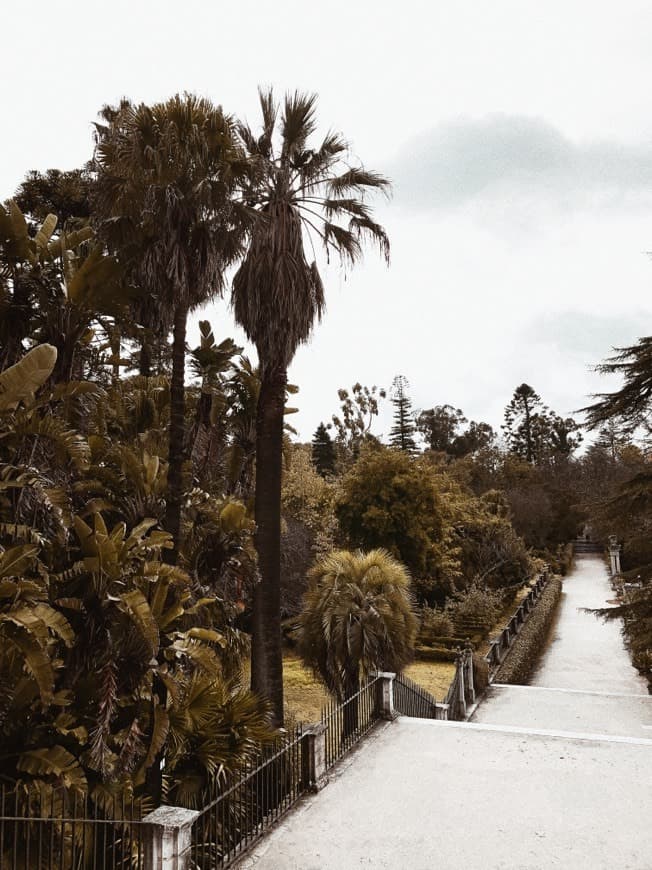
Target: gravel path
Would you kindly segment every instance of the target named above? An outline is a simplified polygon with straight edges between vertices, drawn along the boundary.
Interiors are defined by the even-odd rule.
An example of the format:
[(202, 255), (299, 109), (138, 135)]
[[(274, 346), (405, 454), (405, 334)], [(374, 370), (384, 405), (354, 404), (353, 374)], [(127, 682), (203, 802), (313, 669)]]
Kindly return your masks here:
[(603, 623), (578, 608), (602, 606), (613, 595), (601, 559), (582, 556), (564, 584), (564, 595), (549, 646), (530, 686), (493, 686), (469, 724), (403, 718), (377, 728), (335, 773), (325, 790), (305, 800), (238, 865), (257, 870), (353, 870), (357, 868), (406, 868), (416, 870), (547, 870), (552, 867), (567, 870), (652, 870), (652, 835), (649, 823), (652, 789), (649, 767), (652, 756), (652, 700), (644, 680), (632, 669), (617, 623)]

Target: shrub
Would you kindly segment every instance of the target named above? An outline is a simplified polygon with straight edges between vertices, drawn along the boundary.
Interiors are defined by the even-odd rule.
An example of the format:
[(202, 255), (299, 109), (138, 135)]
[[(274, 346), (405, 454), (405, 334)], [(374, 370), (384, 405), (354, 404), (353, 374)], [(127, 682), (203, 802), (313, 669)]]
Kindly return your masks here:
[(502, 609), (502, 597), (500, 591), (494, 591), (478, 585), (474, 585), (464, 592), (460, 594), (457, 600), (451, 607), (454, 622), (457, 623), (468, 620), (476, 620), (489, 628), (497, 621)]
[(421, 635), (424, 638), (429, 640), (441, 637), (450, 637), (454, 632), (453, 622), (448, 611), (440, 608), (431, 608), (425, 605), (422, 610)]
[(409, 588), (410, 578), (404, 566), (384, 550), (375, 550), (368, 553), (337, 551), (319, 560), (309, 574), (309, 588), (304, 598), (304, 608), (299, 620), (300, 630), (299, 652), (304, 661), (340, 701), (350, 697), (357, 691), (360, 674), (366, 675), (375, 670), (401, 671), (413, 655), (417, 624)]
[(538, 661), (553, 622), (562, 591), (562, 580), (554, 576), (548, 583), (531, 614), (519, 633), (495, 677), (497, 683), (526, 684)]

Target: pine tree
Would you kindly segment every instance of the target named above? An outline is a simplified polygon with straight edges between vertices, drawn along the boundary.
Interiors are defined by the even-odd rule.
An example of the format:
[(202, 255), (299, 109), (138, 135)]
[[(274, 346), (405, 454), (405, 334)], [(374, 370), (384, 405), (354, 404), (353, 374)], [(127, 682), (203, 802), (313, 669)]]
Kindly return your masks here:
[(583, 440), (579, 431), (580, 427), (573, 418), (563, 418), (543, 404), (540, 396), (528, 384), (521, 384), (515, 391), (511, 401), (505, 410), (505, 423), (502, 427), (507, 441), (510, 452), (533, 464), (541, 464), (567, 459)]
[(510, 404), (506, 407), (504, 416), (505, 422), (503, 426), (510, 451), (523, 458), (528, 462), (534, 463), (538, 459), (541, 423), (544, 409), (541, 398), (529, 385), (523, 383), (515, 390)]
[(312, 459), (315, 469), (323, 478), (335, 472), (335, 451), (333, 442), (325, 426), (322, 421), (319, 425), (313, 437), (312, 444)]
[(416, 443), (415, 439), (416, 427), (411, 401), (408, 391), (409, 383), (403, 375), (397, 375), (394, 379), (391, 394), (391, 401), (394, 406), (394, 424), (390, 432), (390, 445), (410, 453), (416, 452)]

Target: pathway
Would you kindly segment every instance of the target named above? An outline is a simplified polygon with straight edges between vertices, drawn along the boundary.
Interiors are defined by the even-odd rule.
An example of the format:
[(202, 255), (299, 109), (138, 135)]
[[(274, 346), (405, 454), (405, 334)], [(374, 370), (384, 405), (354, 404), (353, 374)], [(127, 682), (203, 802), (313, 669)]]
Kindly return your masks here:
[[(340, 768), (327, 788), (306, 800), (239, 865), (257, 870), (352, 870), (356, 868), (408, 868), (414, 870), (542, 870), (554, 867), (566, 870), (651, 870), (652, 858), (649, 810), (652, 800), (649, 769), (652, 752), (652, 704), (652, 700), (629, 662), (616, 624), (605, 624), (577, 611), (578, 607), (599, 606), (612, 595), (601, 560), (584, 556), (567, 580), (556, 630), (531, 687), (492, 687), (490, 699), (479, 707), (471, 724), (401, 718), (378, 728)], [(579, 657), (587, 670), (574, 666)]]
[(647, 692), (647, 683), (632, 666), (622, 640), (620, 621), (604, 622), (582, 609), (604, 607), (614, 596), (602, 558), (593, 554), (577, 558), (575, 568), (566, 580), (555, 626), (547, 649), (528, 687), (502, 686), (494, 684), (473, 717), (474, 722), (612, 735), (652, 738), (652, 700)]

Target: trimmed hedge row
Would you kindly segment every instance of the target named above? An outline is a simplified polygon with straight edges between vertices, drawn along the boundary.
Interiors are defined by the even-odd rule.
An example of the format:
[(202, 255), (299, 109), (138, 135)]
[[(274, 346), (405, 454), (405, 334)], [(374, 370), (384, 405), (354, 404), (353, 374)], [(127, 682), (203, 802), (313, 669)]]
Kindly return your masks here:
[(549, 581), (517, 637), (515, 639), (506, 657), (494, 677), (494, 682), (513, 684), (526, 684), (539, 659), (549, 633), (562, 594), (562, 579), (553, 576)]

